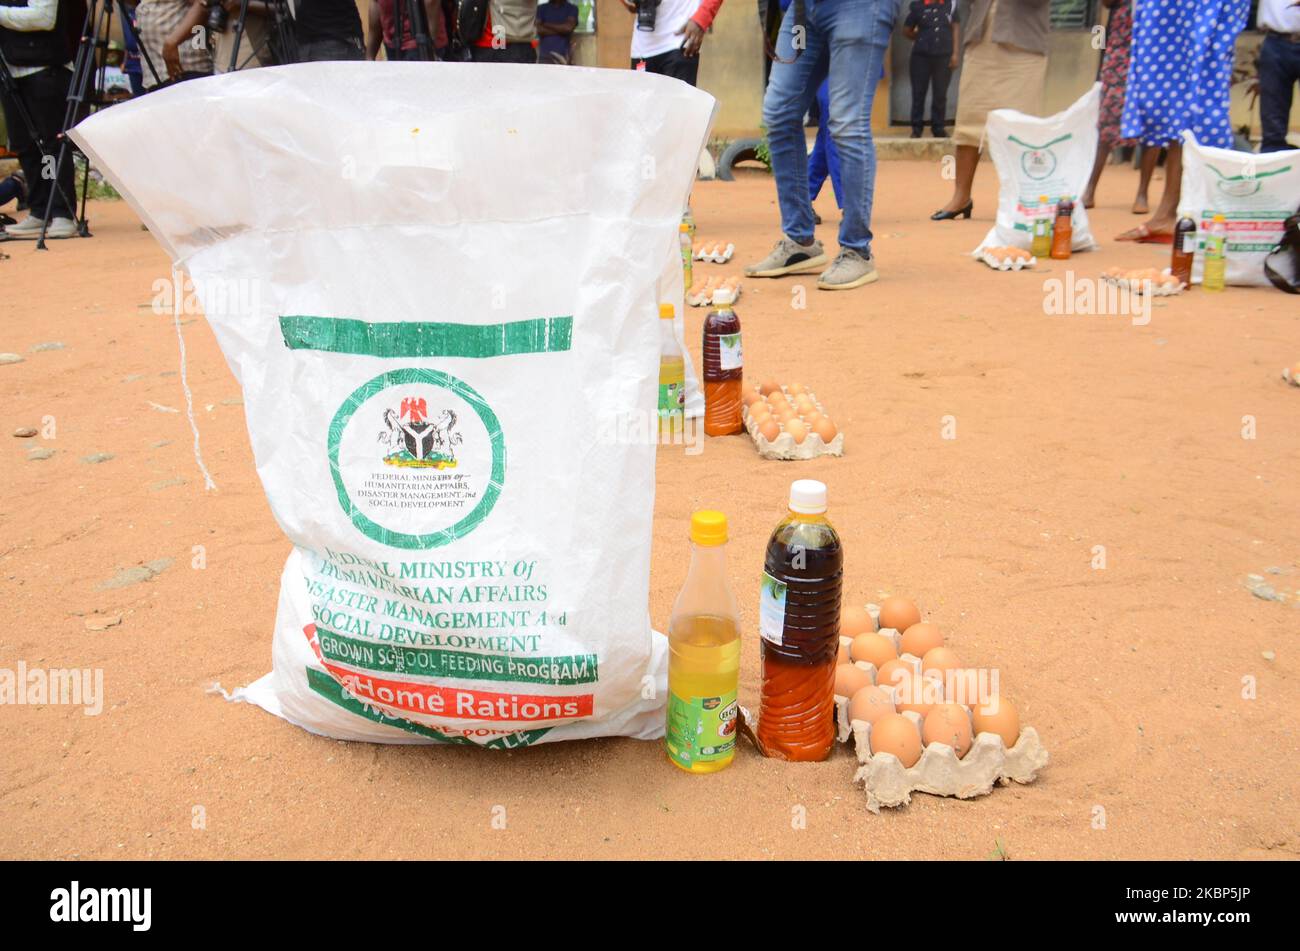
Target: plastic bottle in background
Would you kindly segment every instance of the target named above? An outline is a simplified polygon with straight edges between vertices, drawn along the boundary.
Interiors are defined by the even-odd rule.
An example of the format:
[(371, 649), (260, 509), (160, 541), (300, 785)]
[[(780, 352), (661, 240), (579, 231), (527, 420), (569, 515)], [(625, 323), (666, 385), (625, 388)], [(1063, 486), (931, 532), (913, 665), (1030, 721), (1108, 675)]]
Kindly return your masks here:
[(1036, 258), (1045, 259), (1050, 255), (1052, 240), (1051, 206), (1048, 195), (1042, 195), (1039, 200), (1039, 204), (1033, 224), (1031, 244), (1031, 252)]
[(1171, 255), (1171, 274), (1181, 282), (1190, 288), (1192, 280), (1192, 273), (1197, 237), (1197, 226), (1195, 220), (1185, 214), (1176, 224)]
[(732, 763), (738, 722), (737, 688), (740, 657), (739, 612), (726, 575), (725, 550), (728, 522), (720, 511), (696, 511), (691, 520), (692, 555), (687, 577), (675, 602), (669, 625), (669, 689), (665, 745), (669, 760), (682, 769), (697, 773), (715, 772)]
[(661, 346), (658, 406), (660, 435), (678, 435), (684, 431), (685, 381), (685, 364), (682, 352), (677, 342), (674, 324), (674, 309), (672, 304), (662, 302), (659, 307)]
[(693, 244), (696, 234), (696, 227), (693, 216), (693, 213), (688, 202), (683, 212), (682, 223), (686, 225), (688, 234)]
[(679, 227), (679, 240), (683, 267), (684, 287), (688, 292), (693, 282), (693, 240), (691, 231), (684, 221)]
[(1219, 291), (1225, 290), (1226, 264), (1226, 243), (1227, 233), (1225, 216), (1221, 214), (1215, 214), (1205, 239), (1202, 287), (1206, 290)]
[(1073, 200), (1068, 196), (1062, 196), (1056, 207), (1050, 249), (1050, 258), (1060, 260), (1069, 260), (1072, 250), (1072, 218), (1074, 207)]
[(814, 480), (798, 480), (790, 486), (789, 513), (776, 527), (768, 542), (760, 600), (761, 666), (761, 696), (757, 738), (764, 755), (794, 761), (820, 761), (829, 755), (835, 736), (834, 679), (838, 656), (842, 571), (841, 541), (826, 516), (826, 485)]
[(740, 320), (732, 308), (733, 296), (721, 291), (714, 294), (715, 309), (706, 317), (703, 327), (702, 356), (705, 406), (704, 429), (706, 436), (722, 436), (744, 432), (744, 427), (741, 413), (743, 377), (743, 362)]

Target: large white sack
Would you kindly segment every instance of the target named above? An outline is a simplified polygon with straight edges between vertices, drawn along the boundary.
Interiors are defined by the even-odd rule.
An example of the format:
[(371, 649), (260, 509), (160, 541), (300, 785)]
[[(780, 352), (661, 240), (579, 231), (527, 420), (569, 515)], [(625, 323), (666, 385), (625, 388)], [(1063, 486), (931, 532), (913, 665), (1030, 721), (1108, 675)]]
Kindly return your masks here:
[(988, 115), (985, 133), (986, 146), (994, 161), (1000, 184), (996, 222), (974, 253), (986, 247), (1031, 248), (1033, 225), (1040, 212), (1040, 197), (1046, 194), (1052, 207), (1050, 215), (1054, 221), (1056, 202), (1067, 196), (1075, 202), (1072, 217), (1072, 250), (1092, 250), (1098, 246), (1091, 233), (1087, 212), (1080, 198), (1091, 174), (1098, 143), (1098, 113), (1101, 89), (1099, 82), (1067, 109), (1044, 119), (1009, 109), (992, 110)]
[(659, 347), (656, 286), (715, 107), (712, 97), (676, 80), (630, 71), (516, 65), (321, 63), (249, 71), (189, 82), (101, 112), (78, 126), (73, 135), (191, 276), (223, 352), (241, 385), (254, 458), (275, 517), (294, 546), (283, 571), (270, 674), (237, 694), (315, 733), (382, 742), (472, 742), (497, 747), (606, 734), (651, 737), (662, 734), (667, 645), (647, 617)]
[(1190, 130), (1184, 132), (1183, 166), (1179, 214), (1193, 218), (1197, 224), (1197, 246), (1193, 266), (1193, 284), (1202, 282), (1204, 259), (1204, 239), (1216, 214), (1225, 215), (1227, 231), (1225, 279), (1226, 284), (1272, 286), (1264, 271), (1264, 260), (1283, 238), (1285, 220), (1300, 209), (1300, 149), (1258, 154), (1200, 145)]

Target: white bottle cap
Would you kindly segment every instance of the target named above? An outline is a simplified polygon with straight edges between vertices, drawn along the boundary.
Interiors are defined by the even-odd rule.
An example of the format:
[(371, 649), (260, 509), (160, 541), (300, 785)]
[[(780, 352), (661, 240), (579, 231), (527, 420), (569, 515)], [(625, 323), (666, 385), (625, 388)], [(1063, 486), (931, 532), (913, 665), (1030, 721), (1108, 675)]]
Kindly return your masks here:
[(827, 486), (820, 481), (803, 479), (794, 481), (791, 485), (789, 499), (789, 509), (794, 512), (802, 514), (819, 514), (825, 512), (827, 508)]

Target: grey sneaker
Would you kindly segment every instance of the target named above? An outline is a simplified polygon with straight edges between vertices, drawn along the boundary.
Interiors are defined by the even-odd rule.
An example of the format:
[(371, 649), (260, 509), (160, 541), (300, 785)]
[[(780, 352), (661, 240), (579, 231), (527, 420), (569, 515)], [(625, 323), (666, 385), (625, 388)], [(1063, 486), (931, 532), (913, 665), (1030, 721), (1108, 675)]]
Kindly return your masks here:
[[(10, 240), (34, 240), (39, 238), (44, 219), (30, 215), (17, 224), (4, 228), (3, 237)], [(58, 239), (75, 237), (77, 233), (76, 225), (70, 218), (55, 217), (50, 223), (46, 236), (50, 239)]]
[(878, 279), (879, 275), (871, 259), (865, 257), (853, 250), (843, 249), (832, 264), (818, 277), (817, 288), (825, 290), (846, 290), (874, 282)]
[(821, 242), (814, 239), (810, 245), (802, 245), (784, 236), (765, 259), (744, 268), (744, 275), (751, 277), (777, 277), (785, 275), (815, 271), (824, 266), (828, 260)]

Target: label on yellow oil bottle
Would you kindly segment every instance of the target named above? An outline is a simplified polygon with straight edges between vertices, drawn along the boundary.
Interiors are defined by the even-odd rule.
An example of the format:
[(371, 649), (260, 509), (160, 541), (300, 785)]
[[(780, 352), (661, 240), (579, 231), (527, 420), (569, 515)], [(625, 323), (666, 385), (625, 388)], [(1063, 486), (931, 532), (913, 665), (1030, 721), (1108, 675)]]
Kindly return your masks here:
[(713, 762), (729, 757), (734, 750), (738, 716), (737, 693), (733, 691), (722, 696), (684, 699), (670, 692), (668, 702), (666, 746), (669, 757), (681, 767), (689, 769), (696, 764)]

